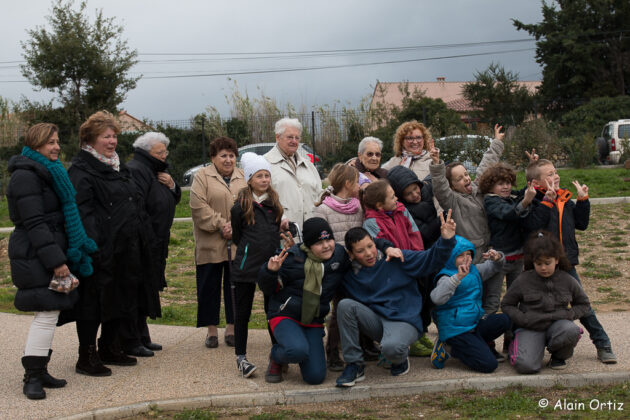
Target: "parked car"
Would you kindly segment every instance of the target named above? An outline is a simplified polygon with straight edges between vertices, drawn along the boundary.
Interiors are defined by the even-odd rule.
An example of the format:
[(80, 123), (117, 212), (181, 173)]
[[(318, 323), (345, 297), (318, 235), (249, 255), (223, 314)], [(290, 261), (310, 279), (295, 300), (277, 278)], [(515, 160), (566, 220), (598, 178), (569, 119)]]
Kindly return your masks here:
[(623, 119), (615, 121), (610, 121), (603, 127), (601, 135), (596, 141), (598, 149), (598, 154), (600, 162), (610, 161), (611, 163), (615, 164), (619, 163), (620, 157), (624, 150), (624, 140), (627, 141), (630, 137), (630, 119)]
[(436, 146), (440, 151), (440, 158), (447, 164), (451, 162), (457, 161), (461, 162), (471, 176), (476, 173), (477, 167), (491, 142), (492, 138), (480, 135), (455, 135), (439, 138), (434, 140)]
[[(237, 166), (240, 166), (240, 156), (248, 151), (260, 155), (266, 154), (277, 143), (273, 142), (267, 142), (265, 143), (258, 143), (246, 145), (238, 148), (239, 157), (237, 157)], [(324, 178), (323, 169), (323, 164), (320, 156), (316, 155), (311, 147), (305, 144), (300, 143), (298, 151), (302, 156), (310, 160), (318, 171), (322, 179)], [(202, 168), (211, 164), (210, 162), (188, 169), (183, 176), (183, 186), (190, 186), (194, 177), (195, 172)]]

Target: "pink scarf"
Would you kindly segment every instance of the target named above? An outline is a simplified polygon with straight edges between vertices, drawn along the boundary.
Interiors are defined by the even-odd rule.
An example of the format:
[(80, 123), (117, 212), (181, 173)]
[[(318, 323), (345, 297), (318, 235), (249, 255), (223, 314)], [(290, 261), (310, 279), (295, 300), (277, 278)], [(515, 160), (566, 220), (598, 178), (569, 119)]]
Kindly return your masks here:
[(325, 197), (322, 204), (325, 204), (335, 211), (339, 213), (346, 214), (355, 214), (359, 211), (360, 207), (360, 201), (356, 198), (352, 198), (348, 200), (337, 197), (331, 195)]

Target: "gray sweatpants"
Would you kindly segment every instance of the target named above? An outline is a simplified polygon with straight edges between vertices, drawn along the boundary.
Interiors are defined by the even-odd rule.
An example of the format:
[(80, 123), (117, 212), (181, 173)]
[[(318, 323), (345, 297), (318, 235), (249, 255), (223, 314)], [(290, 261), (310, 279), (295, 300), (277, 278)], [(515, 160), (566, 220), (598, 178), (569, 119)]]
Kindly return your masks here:
[(517, 372), (525, 374), (536, 373), (542, 369), (545, 348), (546, 346), (553, 358), (558, 359), (565, 360), (572, 357), (575, 347), (582, 333), (582, 329), (573, 322), (568, 320), (558, 320), (551, 324), (546, 331), (536, 331), (525, 329), (517, 329), (514, 334), (514, 338), (510, 346), (509, 355), (509, 361), (516, 368)]
[(361, 303), (351, 299), (342, 299), (338, 306), (337, 318), (340, 334), (343, 358), (346, 363), (356, 363), (363, 364), (363, 352), (361, 348), (359, 336), (363, 333), (375, 341), (380, 342), (381, 350), (384, 357), (395, 365), (401, 363), (408, 357), (409, 346), (419, 338), (419, 334), (417, 328), (411, 324), (405, 322), (389, 320), (378, 315), (369, 308)]

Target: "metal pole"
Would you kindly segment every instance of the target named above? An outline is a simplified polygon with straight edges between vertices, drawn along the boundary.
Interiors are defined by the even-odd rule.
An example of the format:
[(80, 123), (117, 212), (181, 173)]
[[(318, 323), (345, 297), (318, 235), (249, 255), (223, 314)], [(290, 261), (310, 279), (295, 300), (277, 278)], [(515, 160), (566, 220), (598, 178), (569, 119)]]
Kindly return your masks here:
[(201, 132), (202, 158), (202, 162), (203, 164), (206, 160), (205, 143), (205, 134), (204, 136), (205, 128), (205, 118), (202, 117), (201, 126)]
[[(311, 123), (312, 123), (311, 127), (312, 143), (313, 154), (315, 155), (316, 154), (315, 147), (315, 114), (313, 110), (311, 115), (312, 119)], [(314, 156), (313, 159), (314, 161)]]

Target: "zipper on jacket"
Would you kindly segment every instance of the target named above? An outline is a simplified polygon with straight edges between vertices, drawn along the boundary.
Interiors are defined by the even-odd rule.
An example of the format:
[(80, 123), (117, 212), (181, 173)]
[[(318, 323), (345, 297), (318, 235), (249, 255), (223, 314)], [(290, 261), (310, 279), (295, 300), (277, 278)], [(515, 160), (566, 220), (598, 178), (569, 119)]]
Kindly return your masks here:
[(240, 270), (242, 270), (244, 266), (247, 255), (248, 250), (248, 246), (249, 244), (247, 243), (244, 250), (244, 255), (240, 265)]
[(286, 306), (291, 299), (293, 297), (291, 296), (279, 307), (280, 311), (283, 311)]

